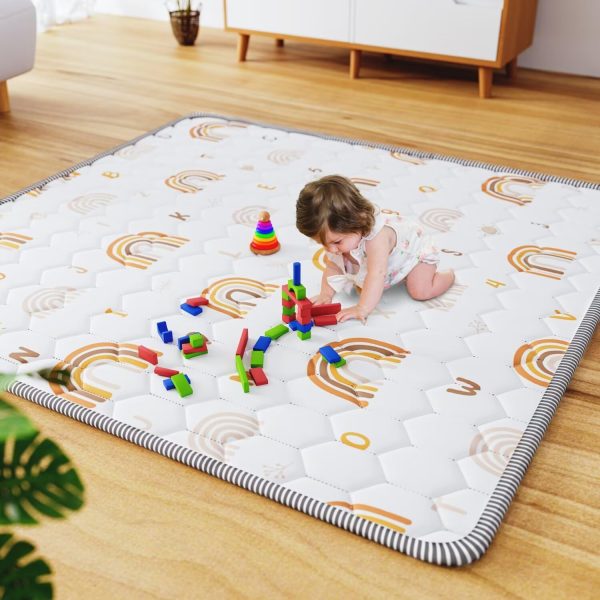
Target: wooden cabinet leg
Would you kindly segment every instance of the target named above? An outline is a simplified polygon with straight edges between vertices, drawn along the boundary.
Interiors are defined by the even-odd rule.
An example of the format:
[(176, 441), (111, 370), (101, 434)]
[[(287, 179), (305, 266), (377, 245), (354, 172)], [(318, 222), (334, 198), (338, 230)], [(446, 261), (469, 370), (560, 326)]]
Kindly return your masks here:
[(238, 41), (238, 62), (245, 62), (250, 38), (250, 35), (246, 34), (239, 34)]
[(479, 98), (487, 98), (491, 97), (492, 82), (493, 76), (493, 72), (492, 68), (488, 67), (478, 67), (479, 89)]
[(350, 78), (355, 79), (359, 77), (359, 73), (361, 64), (361, 59), (362, 51), (360, 50), (352, 49), (350, 55)]
[(7, 81), (0, 81), (0, 113), (4, 113), (9, 112), (10, 108)]
[(284, 39), (282, 38), (277, 38), (275, 41), (276, 48), (277, 47), (283, 47), (284, 45)]
[(515, 57), (514, 59), (506, 64), (506, 74), (509, 79), (513, 80), (516, 78), (517, 66), (517, 58)]

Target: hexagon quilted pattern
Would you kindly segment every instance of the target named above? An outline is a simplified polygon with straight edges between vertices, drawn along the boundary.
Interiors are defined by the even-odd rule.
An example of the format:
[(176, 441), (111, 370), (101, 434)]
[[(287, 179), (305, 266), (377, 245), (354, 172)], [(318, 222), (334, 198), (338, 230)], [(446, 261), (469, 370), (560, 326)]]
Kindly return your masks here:
[[(0, 353), (2, 367), (23, 374), (21, 381), (71, 403), (258, 477), (397, 533), (427, 542), (449, 543), (467, 536), (477, 524), (594, 299), (600, 283), (600, 192), (577, 185), (321, 137), (212, 116), (194, 116), (177, 122), (3, 202), (0, 208)], [(327, 173), (345, 174), (385, 213), (398, 213), (417, 221), (438, 240), (443, 268), (455, 268), (457, 282), (444, 296), (425, 302), (411, 300), (402, 285), (387, 291), (365, 327), (353, 322), (313, 329), (311, 340), (301, 341), (293, 332), (273, 341), (264, 356), (268, 384), (243, 392), (233, 359), (242, 328), (250, 330), (249, 347), (281, 318), (281, 287), (292, 274), (292, 263), (299, 260), (308, 294), (316, 294), (324, 264), (323, 250), (296, 232), (294, 205), (304, 183)], [(150, 363), (137, 355), (140, 344), (156, 351), (160, 365), (186, 373), (194, 392), (186, 398), (166, 389)], [(196, 330), (208, 338), (208, 354), (186, 360), (175, 345), (163, 343), (155, 327), (164, 320), (177, 338)], [(271, 256), (255, 256), (248, 248), (261, 210), (268, 210), (282, 249)], [(69, 368), (70, 382), (47, 384), (24, 374), (40, 367)], [(331, 343), (348, 362), (338, 370), (324, 363), (317, 349)], [(200, 295), (209, 299), (201, 315), (191, 316), (179, 308), (186, 298)], [(339, 295), (342, 305), (354, 302), (352, 296)]]

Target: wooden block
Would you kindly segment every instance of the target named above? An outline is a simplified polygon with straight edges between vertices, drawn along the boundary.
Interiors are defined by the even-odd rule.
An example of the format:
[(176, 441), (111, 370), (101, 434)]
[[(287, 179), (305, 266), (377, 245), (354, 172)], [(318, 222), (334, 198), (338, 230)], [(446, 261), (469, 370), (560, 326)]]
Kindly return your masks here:
[(328, 363), (332, 364), (339, 363), (343, 358), (337, 353), (333, 347), (327, 345), (320, 348), (319, 351), (323, 357)]
[(266, 352), (272, 340), (267, 336), (260, 336), (256, 343), (254, 345), (253, 350), (259, 350), (263, 352)]
[(248, 377), (243, 364), (241, 356), (236, 354), (235, 360), (237, 373), (240, 378), (240, 382), (242, 386), (244, 393), (249, 393), (249, 384)]
[(171, 377), (171, 380), (175, 386), (181, 398), (192, 394), (193, 390), (185, 375), (183, 373), (179, 373)]
[(264, 385), (268, 384), (268, 380), (262, 368), (258, 367), (254, 367), (249, 370), (250, 377), (251, 377), (256, 386)]
[(176, 370), (163, 367), (157, 365), (157, 366), (154, 367), (154, 373), (163, 377), (170, 377), (179, 373), (180, 372)]
[(205, 340), (203, 335), (199, 333), (193, 333), (189, 335), (189, 343), (192, 347), (197, 348), (201, 347), (205, 342)]
[(236, 352), (236, 355), (242, 357), (244, 354), (248, 340), (248, 329), (244, 328), (240, 337)]
[(202, 313), (202, 309), (200, 306), (194, 307), (186, 303), (182, 303), (180, 306), (181, 309), (189, 314), (193, 316), (196, 316)]
[(138, 356), (144, 360), (154, 365), (158, 364), (158, 354), (154, 351), (142, 345), (138, 346)]
[(337, 325), (337, 316), (333, 314), (331, 315), (322, 315), (314, 317), (314, 324), (317, 326)]
[(182, 348), (183, 356), (188, 359), (208, 353), (207, 345), (205, 340), (203, 346), (196, 348), (189, 344), (183, 344)]
[(259, 367), (263, 367), (264, 363), (264, 352), (259, 350), (252, 350), (251, 355), (251, 367), (254, 368)]
[(312, 317), (323, 315), (327, 315), (336, 314), (341, 311), (341, 303), (335, 303), (333, 304), (326, 304), (314, 306), (314, 304), (312, 308)]
[(287, 325), (279, 324), (270, 329), (265, 331), (264, 335), (273, 339), (277, 339), (283, 335), (289, 332)]
[(185, 303), (193, 307), (205, 306), (209, 304), (208, 299), (205, 298), (201, 296), (197, 297), (191, 298), (188, 298)]

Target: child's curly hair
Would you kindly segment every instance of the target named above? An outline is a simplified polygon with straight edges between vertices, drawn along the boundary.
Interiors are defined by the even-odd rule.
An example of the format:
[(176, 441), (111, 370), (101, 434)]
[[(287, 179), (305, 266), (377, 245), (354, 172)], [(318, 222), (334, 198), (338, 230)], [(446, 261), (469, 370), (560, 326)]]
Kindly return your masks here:
[(375, 208), (371, 202), (363, 197), (355, 185), (345, 177), (338, 175), (329, 175), (305, 185), (301, 191), (296, 206), (296, 225), (298, 230), (305, 235), (313, 239), (317, 239), (324, 245), (327, 230), (340, 233), (360, 233), (364, 236), (368, 235), (375, 223)]

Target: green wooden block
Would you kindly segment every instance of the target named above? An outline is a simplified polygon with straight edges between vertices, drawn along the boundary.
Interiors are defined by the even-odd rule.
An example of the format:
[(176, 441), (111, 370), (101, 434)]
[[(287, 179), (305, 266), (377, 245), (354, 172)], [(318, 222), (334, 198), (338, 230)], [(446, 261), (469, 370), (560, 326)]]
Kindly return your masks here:
[(341, 360), (335, 363), (333, 363), (333, 366), (337, 368), (344, 366), (346, 364), (346, 360), (343, 358), (341, 358)]
[(297, 300), (302, 300), (306, 299), (306, 289), (303, 285), (295, 286), (291, 278), (288, 282), (288, 288), (294, 295)]
[(204, 342), (204, 336), (201, 334), (196, 332), (189, 335), (189, 342), (192, 347), (198, 348), (203, 346)]
[(171, 379), (181, 398), (193, 394), (193, 390), (191, 386), (188, 382), (183, 373), (179, 373), (172, 376)]
[(264, 335), (271, 338), (273, 340), (277, 339), (290, 331), (286, 325), (282, 324), (279, 324), (264, 332)]
[(282, 314), (285, 315), (290, 316), (294, 316), (296, 312), (294, 307), (289, 307), (282, 306)]
[(264, 351), (257, 350), (253, 350), (251, 353), (251, 366), (252, 368), (259, 367), (263, 367), (264, 365)]
[(249, 383), (247, 374), (245, 368), (243, 364), (242, 357), (237, 354), (235, 358), (236, 368), (237, 372), (240, 378), (240, 382), (242, 386), (244, 393), (249, 393)]
[(298, 330), (297, 332), (298, 338), (304, 341), (305, 340), (311, 339), (311, 331), (303, 332), (302, 332)]
[(286, 301), (290, 301), (291, 298), (290, 297), (284, 289), (282, 285), (281, 296), (282, 294), (282, 299)]

